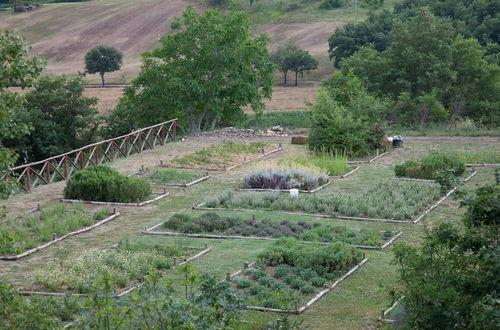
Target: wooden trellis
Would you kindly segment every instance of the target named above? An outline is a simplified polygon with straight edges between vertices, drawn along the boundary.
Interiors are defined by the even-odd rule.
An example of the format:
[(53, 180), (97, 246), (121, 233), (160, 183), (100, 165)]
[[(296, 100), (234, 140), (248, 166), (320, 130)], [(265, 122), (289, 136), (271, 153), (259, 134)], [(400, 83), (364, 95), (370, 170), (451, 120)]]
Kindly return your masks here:
[(14, 167), (11, 174), (4, 177), (4, 180), (14, 180), (26, 192), (39, 185), (45, 184), (68, 179), (75, 170), (83, 169), (89, 166), (101, 164), (112, 161), (119, 157), (127, 157), (132, 154), (139, 153), (145, 150), (152, 149), (159, 145), (163, 145), (167, 143), (169, 139), (174, 142), (176, 139), (176, 118), (165, 122), (144, 128), (116, 138), (106, 140), (96, 143), (56, 156), (40, 161)]

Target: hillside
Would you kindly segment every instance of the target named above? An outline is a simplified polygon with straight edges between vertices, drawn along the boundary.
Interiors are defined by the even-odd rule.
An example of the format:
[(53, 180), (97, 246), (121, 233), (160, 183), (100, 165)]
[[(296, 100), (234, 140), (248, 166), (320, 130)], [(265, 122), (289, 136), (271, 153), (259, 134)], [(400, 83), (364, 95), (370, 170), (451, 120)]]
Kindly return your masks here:
[[(159, 36), (171, 32), (170, 24), (173, 18), (180, 15), (187, 5), (195, 5), (200, 2), (193, 0), (146, 0), (142, 1), (132, 0), (93, 0), (86, 2), (46, 4), (36, 11), (15, 14), (9, 13), (0, 13), (0, 29), (14, 30), (26, 37), (33, 47), (33, 53), (47, 57), (48, 61), (47, 72), (55, 74), (73, 74), (84, 70), (83, 59), (86, 52), (95, 45), (102, 44), (115, 46), (124, 53), (124, 65), (121, 71), (109, 74), (108, 81), (117, 82), (129, 81), (140, 69), (140, 54), (154, 46)], [(309, 23), (292, 23), (262, 24), (257, 27), (257, 33), (264, 32), (268, 33), (272, 39), (271, 50), (291, 40), (309, 51), (320, 60), (320, 70), (313, 75), (304, 79), (317, 80), (332, 71), (327, 55), (328, 45), (327, 40), (329, 35), (343, 23), (339, 21), (313, 21)], [(98, 75), (89, 77), (91, 82), (98, 82)], [(251, 13), (252, 20), (259, 21), (255, 14)]]

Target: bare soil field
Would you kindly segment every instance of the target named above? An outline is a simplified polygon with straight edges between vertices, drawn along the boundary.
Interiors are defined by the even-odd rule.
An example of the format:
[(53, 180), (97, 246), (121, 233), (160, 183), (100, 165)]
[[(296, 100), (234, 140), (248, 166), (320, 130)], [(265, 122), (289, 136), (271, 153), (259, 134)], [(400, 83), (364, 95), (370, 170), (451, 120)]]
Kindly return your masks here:
[[(27, 38), (33, 49), (33, 53), (48, 59), (47, 74), (74, 74), (84, 71), (84, 57), (86, 52), (93, 47), (100, 44), (115, 46), (124, 53), (124, 61), (122, 70), (105, 75), (107, 82), (129, 82), (140, 70), (140, 54), (156, 46), (159, 37), (172, 32), (170, 25), (174, 17), (179, 16), (187, 5), (199, 5), (197, 0), (171, 0), (167, 1), (157, 0), (95, 0), (86, 2), (62, 3), (47, 4), (34, 11), (14, 14), (8, 13), (0, 13), (0, 30), (8, 29), (13, 30)], [(314, 22), (310, 23), (266, 24), (257, 27), (255, 34), (264, 32), (269, 34), (272, 40), (269, 49), (273, 50), (289, 42), (293, 42), (307, 50), (317, 57), (327, 58), (328, 38), (343, 22)], [(321, 76), (305, 74), (302, 80), (320, 79), (333, 70), (329, 64), (320, 66)], [(96, 83), (100, 81), (99, 75), (89, 75), (89, 82)]]

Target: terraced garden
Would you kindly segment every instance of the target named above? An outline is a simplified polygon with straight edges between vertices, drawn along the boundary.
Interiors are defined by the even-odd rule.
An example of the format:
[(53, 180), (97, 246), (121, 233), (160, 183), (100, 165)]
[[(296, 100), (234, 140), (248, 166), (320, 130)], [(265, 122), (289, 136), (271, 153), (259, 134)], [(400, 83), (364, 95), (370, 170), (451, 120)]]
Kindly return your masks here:
[[(394, 181), (394, 166), (409, 160), (417, 161), (435, 150), (434, 141), (407, 138), (404, 148), (397, 149), (369, 164), (361, 164), (359, 170), (345, 178), (333, 178), (329, 186), (313, 194), (299, 194), (298, 199), (285, 193), (247, 192), (224, 192), (238, 187), (243, 177), (255, 168), (252, 162), (227, 171), (211, 171), (210, 179), (184, 189), (170, 189), (170, 197), (141, 208), (117, 206), (121, 216), (116, 220), (60, 242), (17, 261), (0, 261), (0, 275), (10, 281), (17, 289), (31, 291), (87, 293), (94, 278), (106, 274), (117, 295), (141, 283), (150, 268), (159, 270), (164, 280), (172, 284), (180, 299), (184, 294), (187, 271), (173, 269), (175, 256), (178, 263), (201, 252), (208, 246), (211, 251), (189, 262), (194, 272), (212, 274), (222, 281), (230, 275), (230, 284), (244, 299), (247, 306), (276, 309), (298, 310), (320, 293), (333, 285), (356, 265), (366, 258), (366, 262), (325, 293), (298, 315), (291, 315), (292, 319), (304, 320), (303, 325), (316, 329), (331, 329), (331, 325), (344, 329), (372, 328), (381, 326), (377, 319), (382, 311), (393, 304), (389, 293), (397, 284), (397, 266), (393, 264), (392, 244), (383, 249), (360, 249), (355, 246), (380, 247), (402, 232), (397, 240), (417, 245), (425, 227), (441, 221), (458, 222), (463, 211), (451, 196), (417, 223), (357, 221), (338, 219), (342, 215), (385, 217), (404, 219), (417, 215), (442, 195), (438, 183)], [(61, 203), (65, 181), (35, 188), (30, 194), (19, 194), (1, 203), (12, 216), (5, 225), (12, 231), (22, 223), (41, 222), (42, 214), (53, 212), (47, 207), (64, 208), (62, 219), (68, 220), (81, 216), (91, 222), (99, 207), (89, 205), (69, 206)], [(165, 169), (158, 166), (160, 160), (166, 164), (210, 147), (210, 143), (182, 141), (113, 162), (110, 166), (125, 174), (131, 174), (143, 164), (150, 174)], [(497, 138), (482, 139), (444, 138), (441, 142), (444, 151), (456, 149), (462, 152), (494, 152), (500, 144)], [(256, 309), (244, 311), (242, 329), (263, 329), (280, 315)], [(282, 141), (284, 150), (263, 157), (273, 162), (307, 155), (304, 146), (286, 144)], [(460, 188), (467, 191), (494, 179), (494, 168), (481, 167), (473, 178)], [(193, 210), (193, 205), (217, 198), (224, 206), (245, 207), (251, 211)], [(56, 313), (61, 326), (78, 317), (77, 310), (68, 308), (66, 313)], [(49, 309), (60, 297), (33, 297), (32, 301), (45, 299)], [(167, 181), (180, 178), (181, 182), (196, 178), (166, 173)], [(33, 245), (27, 239), (15, 252), (21, 251)], [(40, 204), (43, 212), (23, 215)], [(331, 256), (330, 261), (310, 257), (317, 254)], [(329, 216), (303, 216), (295, 211)], [(322, 265), (310, 264), (311, 260), (323, 260)], [(283, 209), (293, 214), (279, 214)], [(169, 232), (174, 235), (164, 235), (160, 232)], [(47, 230), (51, 239), (53, 230)], [(229, 194), (231, 198), (219, 198)], [(276, 290), (284, 294), (275, 295)]]

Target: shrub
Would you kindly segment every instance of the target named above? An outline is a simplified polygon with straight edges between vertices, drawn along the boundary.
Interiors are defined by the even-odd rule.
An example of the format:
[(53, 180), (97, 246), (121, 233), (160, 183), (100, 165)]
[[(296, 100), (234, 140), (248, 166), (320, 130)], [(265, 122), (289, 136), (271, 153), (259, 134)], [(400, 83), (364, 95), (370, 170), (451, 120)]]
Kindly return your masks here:
[(310, 281), (311, 284), (317, 287), (322, 287), (325, 283), (326, 282), (324, 278), (320, 277), (316, 276), (318, 277), (313, 277)]
[(316, 291), (315, 290), (313, 286), (309, 284), (305, 284), (300, 288), (300, 292), (303, 294), (311, 294)]
[(251, 287), (252, 283), (251, 281), (245, 278), (241, 278), (236, 281), (236, 286), (241, 289), (243, 289)]
[(348, 0), (323, 0), (320, 5), (319, 8), (322, 9), (327, 9), (325, 10), (339, 8), (343, 7), (347, 4)]
[(149, 184), (143, 180), (122, 175), (117, 171), (109, 167), (99, 165), (80, 170), (75, 172), (68, 181), (64, 191), (65, 198), (70, 199), (110, 202), (124, 202), (124, 203), (141, 201), (151, 194), (151, 188)]
[(273, 276), (276, 278), (282, 278), (289, 274), (289, 270), (288, 266), (284, 265), (278, 265), (274, 271)]
[(311, 190), (328, 182), (328, 176), (326, 172), (318, 168), (301, 166), (297, 164), (287, 164), (287, 166), (264, 168), (259, 169), (243, 177), (241, 184), (242, 188), (263, 189), (289, 189), (293, 188), (307, 190)]
[(395, 175), (398, 177), (404, 177), (424, 179), (436, 180), (439, 174), (445, 171), (455, 176), (461, 176), (465, 171), (465, 164), (457, 158), (443, 153), (433, 153), (422, 158), (419, 162), (411, 161), (412, 160), (406, 161), (402, 164), (395, 166)]

